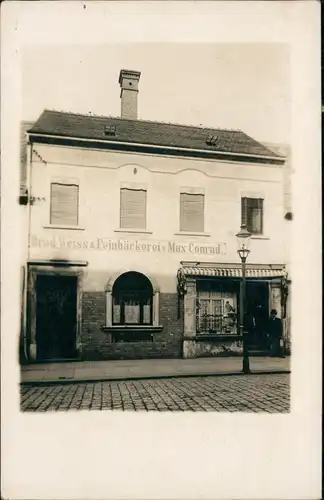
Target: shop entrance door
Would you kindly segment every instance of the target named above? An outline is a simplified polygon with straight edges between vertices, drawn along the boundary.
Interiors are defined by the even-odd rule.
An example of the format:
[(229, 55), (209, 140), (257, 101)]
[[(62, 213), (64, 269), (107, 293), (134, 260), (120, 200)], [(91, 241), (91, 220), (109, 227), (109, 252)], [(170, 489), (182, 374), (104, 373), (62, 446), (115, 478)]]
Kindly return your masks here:
[(36, 329), (37, 359), (42, 360), (64, 359), (76, 357), (76, 328), (77, 278), (73, 276), (47, 275), (38, 275), (36, 285)]
[(263, 351), (269, 350), (269, 342), (267, 334), (267, 326), (269, 315), (269, 292), (268, 283), (262, 282), (247, 282), (246, 293), (246, 305), (245, 309), (250, 317), (253, 318), (254, 326), (249, 334), (249, 346), (250, 350)]

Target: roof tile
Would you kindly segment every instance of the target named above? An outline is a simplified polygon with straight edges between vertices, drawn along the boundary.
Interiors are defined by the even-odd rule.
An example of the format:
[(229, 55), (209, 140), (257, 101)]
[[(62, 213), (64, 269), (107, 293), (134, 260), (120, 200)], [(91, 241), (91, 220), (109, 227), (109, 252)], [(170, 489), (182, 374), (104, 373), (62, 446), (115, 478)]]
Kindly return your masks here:
[[(256, 141), (240, 130), (233, 130), (215, 129), (153, 121), (131, 120), (121, 118), (76, 114), (49, 110), (45, 110), (29, 131), (35, 134), (57, 135), (63, 137), (109, 141), (138, 144), (191, 149), (198, 150), (252, 155), (273, 158), (278, 158), (277, 154), (262, 144)], [(116, 135), (107, 137), (104, 130), (108, 126), (116, 127)], [(210, 145), (205, 142), (209, 135), (218, 137), (215, 145)]]

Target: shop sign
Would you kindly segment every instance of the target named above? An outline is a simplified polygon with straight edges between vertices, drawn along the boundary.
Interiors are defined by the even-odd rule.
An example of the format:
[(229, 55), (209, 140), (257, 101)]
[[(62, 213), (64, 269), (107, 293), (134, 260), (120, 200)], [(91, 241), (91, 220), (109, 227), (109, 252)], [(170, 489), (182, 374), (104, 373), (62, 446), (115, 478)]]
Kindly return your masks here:
[(113, 252), (151, 253), (186, 254), (206, 256), (226, 255), (226, 242), (216, 242), (212, 244), (205, 244), (197, 241), (185, 242), (181, 242), (169, 240), (163, 240), (156, 241), (151, 239), (146, 241), (138, 240), (99, 238), (95, 238), (92, 240), (75, 239), (57, 236), (46, 238), (31, 235), (31, 248), (37, 248), (59, 250), (59, 249), (72, 250), (91, 250)]

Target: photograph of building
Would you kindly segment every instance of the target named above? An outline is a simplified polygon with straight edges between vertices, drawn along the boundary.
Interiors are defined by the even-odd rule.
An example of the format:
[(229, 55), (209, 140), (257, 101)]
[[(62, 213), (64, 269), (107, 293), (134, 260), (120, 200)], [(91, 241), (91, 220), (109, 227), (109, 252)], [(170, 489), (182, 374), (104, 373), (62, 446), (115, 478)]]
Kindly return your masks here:
[(320, 486), (315, 468), (319, 460), (320, 411), (320, 270), (320, 145), (316, 97), (320, 94), (317, 60), (320, 21), (316, 2), (75, 2), (44, 2), (4, 2), (1, 61), (2, 259), (2, 395), (4, 499), (152, 498), (163, 499), (317, 499)]
[[(287, 145), (256, 140), (243, 130), (141, 119), (138, 105), (143, 93), (142, 82), (146, 76), (138, 66), (128, 70), (121, 67), (114, 81), (120, 93), (120, 113), (118, 117), (44, 108), (33, 121), (23, 122), (21, 128), (21, 171), (20, 202), (26, 243), (22, 265), (20, 360), (23, 369), (39, 363), (138, 360), (179, 360), (209, 358), (240, 358), (243, 354), (242, 317), (244, 321), (245, 340), (250, 356), (289, 356), (291, 349), (290, 314), (289, 229), (292, 220), (290, 151)], [(249, 247), (244, 274), (246, 286), (242, 287), (243, 269), (237, 246), (238, 234), (243, 229), (249, 236)], [(269, 333), (269, 316), (274, 311), (282, 328), (276, 344)]]

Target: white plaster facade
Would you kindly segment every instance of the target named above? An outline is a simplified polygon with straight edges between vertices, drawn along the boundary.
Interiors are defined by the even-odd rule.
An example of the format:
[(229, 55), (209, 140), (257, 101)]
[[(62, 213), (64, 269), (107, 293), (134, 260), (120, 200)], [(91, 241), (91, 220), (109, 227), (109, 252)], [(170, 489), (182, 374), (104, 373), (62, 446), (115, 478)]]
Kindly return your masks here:
[[(286, 225), (283, 215), (283, 196), (282, 192), (283, 170), (280, 165), (253, 164), (202, 160), (115, 152), (38, 144), (33, 143), (30, 170), (31, 196), (41, 199), (25, 209), (30, 211), (29, 237), (30, 241), (29, 259), (60, 259), (88, 261), (88, 272), (85, 278), (85, 286), (92, 290), (102, 289), (111, 273), (120, 268), (144, 269), (155, 276), (164, 292), (174, 291), (177, 271), (181, 260), (205, 262), (214, 261), (228, 263), (238, 262), (235, 235), (241, 224), (241, 196), (260, 197), (264, 198), (264, 235), (252, 238), (249, 262), (257, 264), (284, 264), (286, 260)], [(79, 186), (79, 227), (63, 228), (50, 225), (50, 184), (56, 182), (76, 182)], [(119, 228), (120, 189), (125, 182), (145, 186), (147, 193), (147, 231), (124, 230)], [(182, 187), (203, 188), (205, 195), (205, 233), (181, 233), (179, 226), (180, 192)], [(209, 248), (220, 248), (219, 253), (207, 253)], [(133, 249), (125, 249), (128, 244), (134, 243)], [(123, 250), (112, 248), (119, 243)]]
[[(106, 292), (104, 326), (111, 327), (111, 279), (128, 271), (138, 271), (154, 281), (153, 326), (160, 329), (160, 293), (177, 295), (177, 272), (183, 261), (224, 263), (230, 265), (239, 263), (235, 235), (241, 225), (241, 197), (264, 198), (263, 234), (252, 238), (249, 263), (257, 265), (284, 265), (287, 261), (287, 222), (283, 217), (283, 167), (279, 165), (233, 161), (210, 160), (148, 154), (128, 153), (92, 149), (89, 144), (85, 147), (51, 145), (34, 142), (28, 146), (27, 177), (27, 187), (30, 197), (36, 201), (23, 208), (26, 225), (26, 260), (30, 263), (60, 261), (83, 263), (80, 292)], [(52, 182), (73, 183), (79, 186), (79, 221), (77, 226), (71, 227), (50, 225), (50, 188)], [(146, 230), (128, 230), (120, 228), (120, 188), (135, 185), (147, 190)], [(180, 232), (180, 193), (183, 188), (197, 190), (205, 194), (204, 233)], [(184, 301), (184, 321), (182, 335), (195, 338), (195, 316), (196, 286), (190, 287), (190, 281)], [(281, 313), (279, 288), (271, 290), (271, 305), (278, 308), (279, 317)], [(204, 350), (200, 346), (192, 350), (185, 340), (183, 347), (183, 356), (191, 357)], [(32, 358), (36, 357), (36, 342), (34, 333), (30, 342), (29, 351)], [(77, 341), (78, 349), (82, 351), (81, 312), (78, 326), (79, 336)], [(207, 345), (205, 351), (217, 351), (217, 346)], [(81, 294), (77, 300), (82, 308)]]

